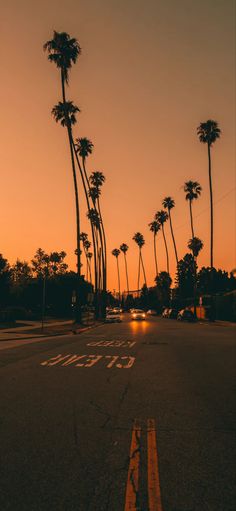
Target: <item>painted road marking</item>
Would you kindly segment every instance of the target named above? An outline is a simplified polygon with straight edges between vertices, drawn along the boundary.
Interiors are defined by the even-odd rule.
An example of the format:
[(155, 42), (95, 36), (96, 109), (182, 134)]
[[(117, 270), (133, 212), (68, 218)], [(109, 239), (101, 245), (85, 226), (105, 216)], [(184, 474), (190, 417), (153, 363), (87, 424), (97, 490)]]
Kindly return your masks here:
[(123, 341), (115, 340), (109, 341), (103, 340), (101, 341), (92, 341), (86, 344), (88, 345), (87, 346), (107, 347), (123, 347), (132, 348), (136, 343), (136, 341)]
[(120, 369), (129, 369), (133, 366), (135, 361), (135, 357), (127, 356), (113, 355), (115, 356), (108, 355), (84, 354), (86, 355), (71, 354), (65, 355), (59, 354), (56, 356), (52, 357), (47, 360), (42, 362), (40, 365), (49, 367), (59, 365), (62, 367), (67, 367), (72, 365), (75, 367), (81, 367), (90, 368), (96, 365), (100, 361), (105, 363), (105, 367), (109, 369), (113, 367)]
[(139, 509), (138, 496), (139, 476), (140, 454), (140, 446), (141, 428), (138, 421), (135, 420), (132, 432), (131, 444), (130, 449), (130, 460), (128, 472), (126, 491), (125, 504), (125, 511), (136, 511)]
[(147, 445), (148, 467), (148, 491), (149, 507), (149, 511), (162, 511), (161, 495), (160, 488), (160, 484), (158, 466), (158, 459), (156, 439), (155, 419), (148, 419), (147, 424)]
[[(141, 507), (141, 497), (139, 487), (140, 461), (141, 449), (141, 429), (140, 422), (135, 418), (132, 434), (129, 460), (130, 458), (127, 480), (124, 511), (140, 511)], [(163, 511), (161, 500), (160, 484), (158, 468), (158, 459), (156, 439), (156, 434), (155, 419), (147, 419), (147, 471), (148, 511)]]

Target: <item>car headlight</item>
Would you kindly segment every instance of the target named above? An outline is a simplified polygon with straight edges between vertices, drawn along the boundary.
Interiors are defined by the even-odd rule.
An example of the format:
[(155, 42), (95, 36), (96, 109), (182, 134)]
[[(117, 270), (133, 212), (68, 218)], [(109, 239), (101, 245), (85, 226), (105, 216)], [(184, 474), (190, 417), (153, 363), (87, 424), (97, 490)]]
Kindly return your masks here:
[(144, 312), (142, 315), (142, 317), (145, 317), (146, 316)]

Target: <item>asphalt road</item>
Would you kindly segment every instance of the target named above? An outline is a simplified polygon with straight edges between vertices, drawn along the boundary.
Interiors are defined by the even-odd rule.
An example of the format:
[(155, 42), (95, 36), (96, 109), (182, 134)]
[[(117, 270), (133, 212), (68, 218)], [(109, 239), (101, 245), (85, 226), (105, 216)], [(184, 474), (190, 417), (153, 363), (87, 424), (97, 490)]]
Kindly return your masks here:
[(2, 511), (173, 511), (232, 511), (236, 509), (235, 483), (235, 396), (233, 387), (235, 372), (235, 344), (233, 327), (204, 324), (183, 324), (176, 321), (151, 318), (144, 322), (131, 322), (126, 314), (122, 324), (103, 325), (77, 336), (56, 337), (9, 348), (0, 352), (0, 436), (1, 442), (0, 507)]

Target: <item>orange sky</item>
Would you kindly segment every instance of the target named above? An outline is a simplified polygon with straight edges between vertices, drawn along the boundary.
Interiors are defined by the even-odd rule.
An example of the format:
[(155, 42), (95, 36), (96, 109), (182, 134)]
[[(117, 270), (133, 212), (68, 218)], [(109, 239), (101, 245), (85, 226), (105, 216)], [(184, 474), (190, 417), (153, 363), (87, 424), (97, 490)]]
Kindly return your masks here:
[[(231, 270), (235, 265), (235, 18), (234, 1), (210, 0), (85, 0), (39, 0), (12, 0), (1, 5), (1, 66), (2, 70), (1, 145), (0, 230), (1, 234), (0, 251), (12, 264), (18, 257), (29, 261), (39, 246), (48, 251), (65, 249), (70, 267), (75, 270), (75, 219), (73, 183), (65, 131), (52, 120), (50, 113), (52, 107), (60, 98), (60, 80), (56, 68), (48, 62), (42, 47), (44, 42), (52, 37), (54, 30), (67, 32), (78, 39), (83, 51), (71, 74), (68, 95), (81, 109), (75, 132), (75, 136), (86, 136), (95, 143), (94, 153), (87, 163), (90, 170), (102, 170), (107, 178), (102, 193), (102, 207), (107, 235), (109, 260), (108, 275), (108, 287), (112, 290), (117, 287), (115, 258), (110, 255), (111, 250), (125, 241), (129, 246), (128, 259), (131, 289), (137, 289), (138, 252), (131, 236), (137, 231), (143, 232), (146, 242), (143, 252), (149, 286), (153, 284), (154, 266), (152, 237), (148, 225), (166, 195), (172, 195), (177, 203), (172, 216), (180, 258), (187, 252), (186, 244), (191, 236), (188, 206), (184, 198), (183, 183), (190, 179), (199, 181), (203, 188), (202, 197), (193, 204), (195, 231), (205, 244), (199, 260), (200, 266), (209, 264), (209, 198), (206, 147), (198, 142), (196, 128), (200, 122), (211, 118), (218, 121), (222, 131), (222, 138), (215, 145), (212, 151), (214, 200), (215, 204), (215, 266)], [(158, 240), (158, 258), (160, 271), (166, 269), (163, 241), (160, 234)], [(166, 230), (170, 256), (172, 277), (175, 273), (174, 255), (168, 224)], [(81, 222), (83, 230), (89, 231), (84, 200), (81, 202)], [(124, 265), (121, 259), (122, 289), (125, 285)]]

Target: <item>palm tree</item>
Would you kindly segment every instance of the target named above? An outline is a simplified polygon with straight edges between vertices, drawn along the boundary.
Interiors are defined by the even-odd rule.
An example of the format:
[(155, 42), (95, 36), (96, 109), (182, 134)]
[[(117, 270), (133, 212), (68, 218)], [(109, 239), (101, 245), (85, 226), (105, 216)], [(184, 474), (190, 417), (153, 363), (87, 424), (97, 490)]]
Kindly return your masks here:
[(174, 248), (176, 260), (176, 264), (178, 265), (178, 258), (176, 244), (174, 235), (173, 230), (171, 214), (171, 209), (175, 207), (175, 203), (174, 199), (168, 196), (169, 197), (165, 197), (162, 202), (163, 207), (168, 210), (168, 214), (170, 223), (171, 232)]
[[(77, 182), (76, 177), (74, 155), (74, 145), (71, 126), (75, 121), (75, 115), (77, 111), (73, 111), (71, 102), (66, 102), (65, 85), (69, 83), (69, 72), (73, 64), (75, 64), (81, 52), (80, 46), (78, 42), (75, 38), (71, 38), (65, 31), (60, 33), (55, 31), (54, 30), (53, 39), (46, 42), (43, 47), (44, 51), (48, 51), (48, 60), (54, 63), (60, 71), (61, 77), (62, 97), (64, 108), (64, 120), (62, 125), (66, 126), (67, 130), (70, 149), (73, 176), (75, 192), (76, 208), (77, 241), (77, 247), (76, 251), (77, 255), (77, 274), (79, 279), (81, 272), (80, 253), (81, 255), (80, 246), (80, 240), (79, 236), (80, 232), (79, 209), (79, 204)], [(81, 321), (81, 311), (79, 305), (79, 292), (77, 288), (76, 299), (76, 307), (77, 321)], [(55, 112), (55, 118), (58, 122), (60, 120), (60, 114), (61, 106), (59, 102), (59, 110)]]
[(127, 293), (129, 296), (129, 285), (128, 274), (127, 263), (126, 254), (128, 250), (128, 248), (129, 248), (127, 244), (124, 243), (120, 245), (120, 249), (122, 253), (123, 251), (125, 263), (126, 276), (127, 286)]
[(70, 145), (71, 158), (73, 178), (74, 184), (75, 195), (76, 215), (77, 237), (77, 247), (76, 251), (77, 257), (77, 273), (79, 277), (81, 273), (81, 262), (80, 257), (81, 253), (80, 246), (80, 225), (79, 202), (78, 188), (77, 184), (75, 163), (73, 151), (72, 140), (72, 127), (76, 122), (76, 115), (79, 111), (79, 108), (70, 101), (65, 101), (64, 103), (60, 102), (52, 108), (52, 114), (55, 120), (60, 123), (63, 127), (67, 127), (69, 137)]
[[(105, 181), (105, 177), (103, 173), (99, 171), (94, 171), (90, 176), (89, 180), (91, 184), (93, 189), (94, 189), (91, 196), (93, 200), (93, 196), (94, 198), (94, 208), (95, 206), (95, 199), (97, 202), (98, 212), (100, 217), (101, 225), (101, 231), (100, 236), (102, 248), (103, 267), (104, 277), (104, 291), (106, 291), (106, 277), (107, 259), (106, 242), (106, 238), (103, 220), (101, 212), (100, 203), (99, 197), (100, 197), (101, 192), (101, 188)], [(91, 193), (91, 188), (90, 190), (90, 195)]]
[(154, 250), (154, 255), (156, 271), (156, 276), (158, 276), (158, 267), (157, 262), (156, 245), (156, 237), (157, 233), (160, 229), (160, 223), (155, 220), (148, 224), (150, 228), (150, 231), (153, 232)]
[(168, 219), (168, 213), (163, 210), (161, 210), (156, 213), (155, 218), (159, 223), (161, 225), (164, 242), (165, 246), (167, 263), (167, 272), (169, 275), (169, 257), (167, 245), (164, 229), (164, 224)]
[[(93, 195), (92, 197), (91, 188), (86, 169), (86, 160), (88, 156), (92, 153), (94, 145), (88, 138), (85, 137), (81, 138), (77, 138), (74, 144), (74, 148), (75, 154), (81, 177), (86, 199), (88, 211), (89, 214), (91, 210), (89, 198), (90, 196), (95, 210), (96, 208), (95, 201)], [(98, 238), (94, 228), (96, 228), (89, 215), (87, 216), (90, 220), (94, 252), (94, 264), (95, 286), (95, 295), (97, 295), (98, 287), (98, 274), (100, 273), (100, 269), (98, 266), (98, 262), (101, 259), (98, 253), (98, 250), (100, 254), (100, 249), (98, 246)], [(101, 227), (100, 222), (97, 226), (100, 235), (100, 239), (102, 236), (101, 231)], [(81, 164), (78, 155), (82, 160), (82, 167)], [(105, 282), (103, 282), (103, 290), (104, 288)]]
[(116, 257), (117, 263), (117, 267), (118, 281), (119, 297), (119, 303), (120, 301), (120, 296), (121, 298), (120, 291), (120, 278), (119, 265), (118, 258), (120, 254), (120, 250), (118, 249), (113, 249), (112, 251), (112, 255)]
[(197, 129), (197, 134), (199, 137), (200, 142), (207, 144), (208, 150), (208, 168), (209, 178), (210, 200), (210, 220), (211, 224), (210, 253), (210, 263), (211, 269), (213, 266), (213, 195), (212, 186), (211, 163), (211, 147), (221, 135), (221, 131), (219, 127), (217, 122), (212, 120), (208, 120), (200, 124)]
[(199, 239), (200, 238), (194, 237), (190, 239), (188, 243), (188, 247), (192, 252), (194, 260), (194, 315), (196, 319), (196, 296), (197, 276), (197, 258), (199, 254), (203, 247), (203, 242)]
[(143, 273), (144, 279), (144, 283), (147, 288), (147, 283), (145, 270), (142, 255), (142, 248), (145, 243), (144, 237), (143, 236), (140, 232), (136, 232), (133, 237), (132, 239), (135, 241), (139, 248), (139, 258), (138, 277), (138, 292), (139, 290), (140, 271), (140, 263), (142, 266)]
[(68, 84), (69, 82), (69, 71), (74, 63), (75, 64), (78, 58), (81, 53), (81, 49), (78, 41), (74, 38), (70, 38), (69, 34), (62, 32), (61, 33), (54, 31), (53, 39), (46, 42), (43, 47), (44, 51), (48, 51), (48, 60), (56, 64), (56, 67), (60, 69), (61, 75), (62, 94), (63, 98), (63, 102), (65, 102), (65, 83)]
[(193, 218), (192, 213), (192, 202), (194, 199), (198, 199), (198, 198), (201, 194), (202, 189), (201, 185), (197, 182), (191, 180), (184, 183), (184, 190), (186, 194), (186, 200), (188, 200), (189, 201), (190, 213), (191, 229), (192, 233), (192, 238), (194, 238)]

